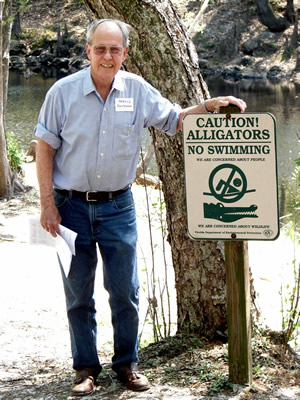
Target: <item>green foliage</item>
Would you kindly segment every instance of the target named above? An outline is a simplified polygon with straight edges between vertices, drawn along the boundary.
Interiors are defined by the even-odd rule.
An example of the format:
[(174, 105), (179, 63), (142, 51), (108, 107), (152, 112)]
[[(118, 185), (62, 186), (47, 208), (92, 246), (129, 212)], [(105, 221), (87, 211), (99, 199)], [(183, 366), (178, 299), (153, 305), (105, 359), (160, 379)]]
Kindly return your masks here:
[(198, 50), (202, 48), (205, 50), (209, 49), (213, 49), (216, 45), (215, 41), (208, 35), (199, 31), (198, 31), (193, 40), (198, 49)]
[(299, 158), (295, 160), (297, 167), (299, 167), (298, 172), (298, 182), (300, 185), (300, 158)]
[(56, 40), (56, 33), (50, 30), (44, 29), (43, 30), (35, 28), (24, 28), (22, 34), (24, 40), (28, 40), (31, 43), (32, 49), (36, 49), (45, 47), (45, 44), (50, 40)]
[(77, 9), (82, 7), (83, 3), (83, 1), (81, 0), (69, 0), (66, 5), (69, 9)]
[(287, 284), (285, 288), (281, 287), (281, 303), (283, 343), (286, 348), (289, 342), (296, 341), (300, 331), (300, 264), (296, 257), (296, 248), (298, 248), (300, 244), (299, 219), (300, 201), (300, 160), (299, 158), (295, 160), (297, 166), (292, 175), (291, 181), (293, 185), (292, 189), (289, 187), (289, 195), (291, 198), (292, 207), (291, 208), (291, 213), (285, 217), (285, 223), (282, 229), (285, 234), (290, 238), (294, 245), (294, 258), (291, 263), (293, 270), (293, 281), (291, 285)]
[(288, 211), (287, 215), (282, 217), (282, 226), (281, 230), (287, 236), (294, 242), (296, 246), (300, 245), (300, 234), (299, 230), (300, 218), (299, 214), (300, 208), (300, 159), (295, 159), (296, 166), (291, 176), (291, 178), (285, 186), (286, 199), (285, 203), (285, 207)]
[(229, 382), (229, 378), (223, 374), (222, 373), (218, 375), (217, 375), (210, 385), (208, 387), (208, 394), (212, 396), (220, 392), (224, 389), (232, 389), (233, 386), (231, 382)]
[(20, 172), (21, 170), (22, 164), (24, 160), (24, 156), (23, 152), (20, 148), (17, 140), (14, 136), (13, 132), (8, 132), (7, 136), (6, 137), (6, 143), (7, 155), (9, 163), (9, 164), (14, 172)]
[(161, 384), (166, 384), (176, 380), (178, 386), (188, 386), (194, 383), (198, 380), (203, 383), (207, 383), (207, 389), (208, 395), (213, 396), (225, 389), (231, 389), (233, 385), (229, 382), (229, 378), (227, 374), (224, 374), (224, 370), (220, 368), (220, 366), (214, 362), (206, 361), (200, 364), (196, 363), (193, 365), (186, 365), (185, 370), (179, 365), (175, 362), (170, 361), (163, 366), (164, 373), (160, 381)]
[(286, 8), (286, 1), (278, 0), (270, 0), (270, 4), (275, 12), (279, 12)]
[(285, 291), (285, 295), (283, 295), (283, 289), (281, 290), (282, 300), (282, 319), (283, 343), (286, 347), (290, 341), (294, 341), (296, 344), (300, 331), (300, 309), (299, 305), (300, 301), (300, 262), (297, 266), (297, 260), (293, 260), (294, 284), (291, 286), (286, 284)]
[(18, 13), (22, 11), (24, 11), (30, 9), (32, 5), (27, 3), (30, 1), (28, 0), (20, 0), (19, 2), (19, 6), (16, 10), (15, 13), (8, 18), (4, 21), (1, 22), (2, 25), (5, 25), (10, 22), (14, 22), (13, 21)]
[[(149, 323), (152, 327), (153, 339), (156, 343), (161, 339), (170, 336), (172, 327), (171, 318), (171, 311), (170, 296), (168, 284), (168, 268), (166, 256), (166, 249), (165, 247), (167, 234), (166, 219), (166, 208), (162, 193), (160, 189), (154, 194), (155, 199), (151, 197), (152, 192), (148, 190), (145, 178), (145, 181), (146, 217), (148, 224), (149, 232), (152, 267), (149, 267), (145, 261), (145, 267), (143, 271), (146, 275), (146, 279), (141, 288), (146, 294), (148, 302), (148, 306), (139, 338), (140, 344), (143, 333), (144, 326)], [(156, 261), (157, 258), (156, 253), (163, 255), (163, 265), (159, 264), (157, 268)], [(158, 243), (154, 243), (154, 230), (159, 231), (161, 238)], [(141, 159), (144, 172), (145, 173), (144, 155), (141, 148)]]
[(187, 12), (186, 14), (185, 12), (184, 19), (186, 23), (188, 27), (190, 25), (193, 23), (196, 16), (194, 12)]

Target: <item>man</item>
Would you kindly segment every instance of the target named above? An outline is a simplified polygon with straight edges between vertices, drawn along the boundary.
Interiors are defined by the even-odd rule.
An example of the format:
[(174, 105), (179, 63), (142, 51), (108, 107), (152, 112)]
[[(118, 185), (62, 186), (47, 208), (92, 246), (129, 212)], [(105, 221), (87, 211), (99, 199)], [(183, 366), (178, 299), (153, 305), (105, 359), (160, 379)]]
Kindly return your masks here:
[(97, 20), (88, 27), (86, 50), (91, 63), (90, 67), (56, 82), (48, 92), (41, 110), (36, 130), (38, 139), (37, 160), (37, 172), (40, 189), (41, 215), (41, 226), (55, 237), (61, 224), (78, 233), (76, 241), (76, 256), (73, 256), (69, 275), (63, 277), (71, 339), (73, 366), (76, 371), (75, 384), (72, 389), (73, 395), (87, 395), (95, 390), (95, 381), (101, 369), (97, 353), (96, 338), (96, 311), (93, 297), (95, 273), (97, 263), (96, 248), (98, 243), (103, 263), (104, 285), (109, 294), (114, 334), (114, 355), (112, 359), (112, 368), (129, 389), (140, 391), (149, 389), (148, 379), (138, 371), (138, 283), (136, 257), (136, 246), (137, 236), (135, 211), (130, 186), (134, 180), (143, 129), (151, 125), (173, 136), (180, 129), (183, 116), (188, 113), (211, 112), (230, 103), (237, 104), (243, 112), (246, 106), (242, 100), (231, 97), (220, 97), (208, 100), (200, 105), (183, 110), (162, 97), (159, 92), (140, 77), (120, 70), (121, 66), (127, 55), (129, 40), (129, 25), (116, 20)]

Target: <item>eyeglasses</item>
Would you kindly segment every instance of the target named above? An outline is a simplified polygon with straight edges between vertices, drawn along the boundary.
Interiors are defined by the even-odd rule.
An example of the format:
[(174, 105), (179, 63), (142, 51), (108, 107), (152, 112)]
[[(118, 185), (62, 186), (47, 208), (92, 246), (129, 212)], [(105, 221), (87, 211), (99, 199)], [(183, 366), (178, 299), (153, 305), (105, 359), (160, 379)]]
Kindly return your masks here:
[(104, 55), (108, 52), (107, 51), (109, 52), (111, 56), (120, 56), (123, 54), (124, 48), (119, 46), (113, 46), (109, 48), (107, 48), (104, 46), (97, 46), (93, 47), (93, 52), (97, 55), (103, 56)]

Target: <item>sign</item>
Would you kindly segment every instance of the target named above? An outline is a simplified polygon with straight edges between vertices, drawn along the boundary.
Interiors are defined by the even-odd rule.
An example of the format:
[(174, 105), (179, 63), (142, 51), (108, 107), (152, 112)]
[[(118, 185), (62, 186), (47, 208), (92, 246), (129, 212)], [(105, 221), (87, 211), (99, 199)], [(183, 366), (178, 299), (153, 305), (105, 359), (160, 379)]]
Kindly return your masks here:
[(191, 238), (197, 240), (225, 240), (229, 239), (244, 240), (273, 240), (277, 238), (279, 233), (276, 151), (276, 125), (274, 116), (268, 113), (252, 113), (238, 114), (187, 114), (183, 120), (183, 131), (188, 231)]

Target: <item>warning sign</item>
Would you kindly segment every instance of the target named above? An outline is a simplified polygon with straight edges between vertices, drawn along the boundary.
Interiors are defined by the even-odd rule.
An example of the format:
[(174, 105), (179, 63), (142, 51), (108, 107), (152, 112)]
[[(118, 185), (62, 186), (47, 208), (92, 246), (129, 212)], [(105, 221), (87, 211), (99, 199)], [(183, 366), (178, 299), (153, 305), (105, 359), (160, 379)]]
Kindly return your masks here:
[(276, 125), (274, 116), (268, 113), (251, 114), (238, 114), (189, 114), (184, 117), (183, 124), (183, 130), (188, 231), (191, 238), (205, 240), (229, 239), (246, 240), (275, 240), (279, 234), (276, 150)]

